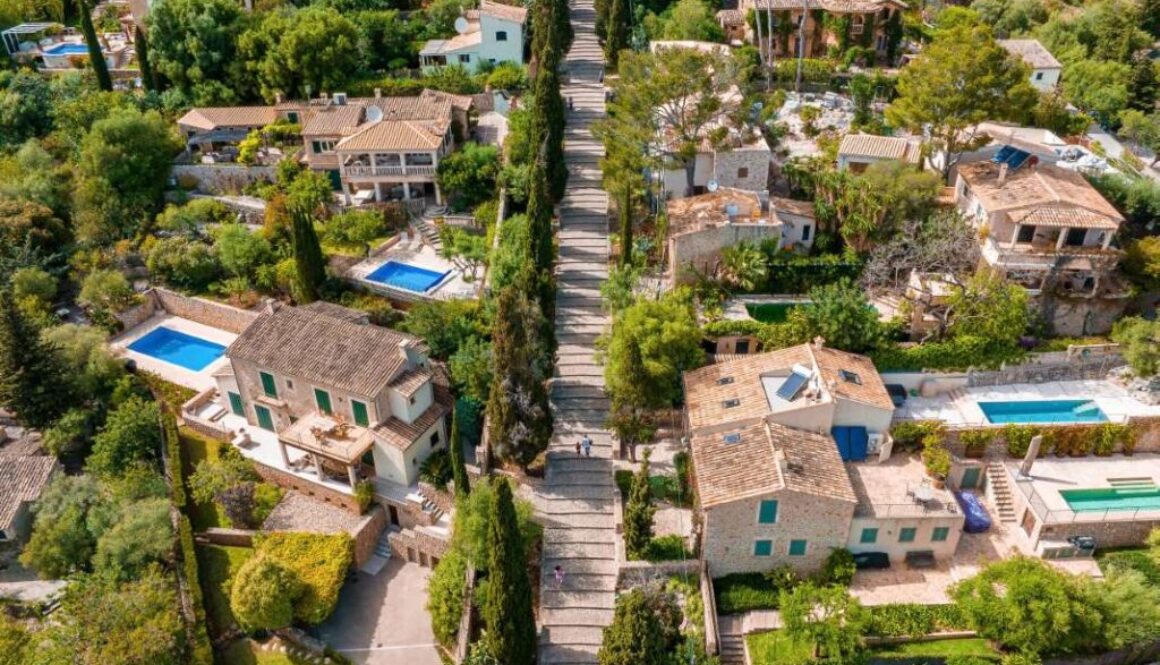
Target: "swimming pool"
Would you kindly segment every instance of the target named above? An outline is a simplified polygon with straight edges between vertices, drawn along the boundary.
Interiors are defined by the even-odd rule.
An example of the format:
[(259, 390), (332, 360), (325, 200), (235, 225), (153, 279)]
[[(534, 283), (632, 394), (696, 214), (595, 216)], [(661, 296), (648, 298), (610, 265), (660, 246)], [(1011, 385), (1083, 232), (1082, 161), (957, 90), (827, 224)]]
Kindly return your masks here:
[(1103, 411), (1092, 400), (1046, 400), (1042, 401), (996, 402), (979, 402), (978, 404), (989, 422), (998, 424), (1017, 423), (1070, 423), (1107, 422), (1107, 418)]
[(83, 44), (61, 43), (48, 48), (42, 51), (43, 55), (56, 56), (83, 55), (88, 55), (89, 52), (87, 46)]
[(392, 286), (419, 293), (424, 293), (431, 290), (448, 275), (451, 271), (439, 272), (395, 261), (389, 261), (366, 276), (367, 280)]
[(158, 327), (128, 346), (129, 350), (164, 361), (195, 372), (200, 371), (222, 356), (225, 351), (225, 346), (196, 337), (165, 327)]
[(1153, 509), (1160, 510), (1160, 488), (1142, 485), (1136, 488), (1106, 488), (1071, 490), (1060, 490), (1060, 494), (1074, 512), (1081, 512), (1115, 510), (1146, 510)]

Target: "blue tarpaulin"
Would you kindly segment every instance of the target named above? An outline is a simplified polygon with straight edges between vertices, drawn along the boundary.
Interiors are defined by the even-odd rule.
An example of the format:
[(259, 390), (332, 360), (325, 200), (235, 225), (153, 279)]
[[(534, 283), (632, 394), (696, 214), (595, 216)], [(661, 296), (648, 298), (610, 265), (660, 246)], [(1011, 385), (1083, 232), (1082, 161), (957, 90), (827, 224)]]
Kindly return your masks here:
[(866, 428), (861, 426), (844, 426), (832, 428), (832, 435), (836, 442), (842, 461), (863, 461), (867, 458), (868, 440), (868, 433)]
[(955, 491), (955, 495), (964, 512), (965, 520), (963, 530), (968, 533), (981, 533), (987, 531), (993, 523), (981, 501), (975, 494), (964, 491)]

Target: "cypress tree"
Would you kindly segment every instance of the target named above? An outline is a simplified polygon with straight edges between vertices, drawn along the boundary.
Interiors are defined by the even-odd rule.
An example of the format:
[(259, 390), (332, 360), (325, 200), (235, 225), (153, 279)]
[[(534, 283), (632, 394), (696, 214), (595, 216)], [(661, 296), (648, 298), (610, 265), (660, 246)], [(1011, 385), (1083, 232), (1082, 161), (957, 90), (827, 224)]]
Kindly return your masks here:
[(624, 512), (623, 534), (627, 553), (630, 559), (642, 559), (646, 554), (653, 535), (653, 523), (655, 508), (651, 503), (649, 472), (649, 458), (650, 452), (646, 449), (640, 469), (633, 478)]
[(1157, 81), (1155, 65), (1152, 60), (1144, 56), (1137, 56), (1134, 60), (1131, 80), (1129, 81), (1127, 107), (1149, 113), (1154, 111), (1159, 86)]
[(612, 623), (603, 633), (603, 642), (598, 654), (599, 665), (662, 665), (671, 661), (666, 648), (664, 627), (646, 593), (639, 587), (618, 597)]
[(621, 248), (620, 265), (624, 267), (630, 266), (632, 262), (633, 243), (632, 204), (632, 187), (626, 182), (622, 187), (621, 198), (618, 207), (620, 226), (620, 242)]
[(536, 659), (536, 630), (532, 604), (532, 592), (527, 570), (527, 561), (511, 489), (507, 479), (500, 476), (497, 480), (493, 510), (487, 531), (489, 592), (481, 609), (487, 628), (483, 643), (491, 656), (504, 665), (531, 665)]
[(317, 235), (314, 229), (312, 216), (305, 209), (296, 209), (291, 212), (292, 224), (292, 251), (296, 263), (299, 291), (296, 297), (300, 305), (318, 300), (320, 289), (326, 278), (325, 262)]
[(91, 64), (99, 86), (102, 91), (112, 91), (112, 81), (102, 51), (101, 45), (92, 20), (92, 7), (85, 0), (78, 0), (77, 5), (82, 32), (87, 46)]
[(41, 340), (39, 328), (20, 311), (11, 292), (0, 289), (0, 404), (12, 410), (21, 423), (34, 428), (42, 428), (52, 423), (74, 404), (74, 390), (66, 368), (55, 346)]
[(554, 249), (552, 229), (552, 219), (553, 211), (545, 158), (544, 154), (545, 150), (541, 149), (540, 154), (533, 164), (529, 177), (526, 212), (529, 222), (529, 231), (531, 246), (531, 256), (537, 272), (550, 271), (554, 261)]
[(631, 19), (628, 0), (610, 0), (610, 6), (606, 24), (607, 32), (605, 42), (606, 59), (610, 68), (615, 69), (617, 65), (620, 51), (629, 48), (630, 23)]
[(517, 285), (510, 285), (499, 294), (492, 329), (494, 372), (487, 407), (489, 439), (494, 451), (503, 459), (515, 462), (525, 469), (548, 445), (552, 431), (552, 416), (544, 383), (550, 370), (543, 356), (549, 352), (540, 333), (545, 321), (535, 302), (528, 299)]
[(457, 400), (451, 415), (452, 424), (449, 439), (449, 451), (456, 497), (466, 497), (471, 490), (467, 474), (462, 444), (459, 434), (458, 411), (458, 402)]
[(147, 38), (140, 26), (136, 26), (134, 30), (134, 45), (141, 74), (142, 83), (146, 90), (150, 91), (159, 92), (157, 79), (149, 60)]

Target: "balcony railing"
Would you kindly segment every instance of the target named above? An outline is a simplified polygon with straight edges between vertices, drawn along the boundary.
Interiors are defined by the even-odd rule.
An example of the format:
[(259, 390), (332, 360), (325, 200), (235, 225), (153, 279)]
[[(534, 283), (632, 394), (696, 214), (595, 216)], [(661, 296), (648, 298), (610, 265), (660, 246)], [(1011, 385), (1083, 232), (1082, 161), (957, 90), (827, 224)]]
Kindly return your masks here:
[(874, 518), (879, 519), (948, 516), (959, 515), (961, 511), (957, 503), (952, 499), (933, 499), (928, 501), (921, 502), (916, 500), (906, 503), (858, 503), (855, 509), (854, 518)]
[(349, 176), (430, 176), (435, 174), (436, 167), (428, 165), (422, 166), (413, 165), (401, 166), (397, 165), (387, 166), (348, 165), (343, 167), (344, 175)]
[(1018, 473), (1004, 465), (1006, 472), (1025, 498), (1028, 504), (1044, 525), (1083, 523), (1150, 521), (1160, 520), (1160, 508), (1108, 509), (1077, 512), (1069, 509), (1051, 509), (1033, 486), (1033, 480), (1019, 477)]

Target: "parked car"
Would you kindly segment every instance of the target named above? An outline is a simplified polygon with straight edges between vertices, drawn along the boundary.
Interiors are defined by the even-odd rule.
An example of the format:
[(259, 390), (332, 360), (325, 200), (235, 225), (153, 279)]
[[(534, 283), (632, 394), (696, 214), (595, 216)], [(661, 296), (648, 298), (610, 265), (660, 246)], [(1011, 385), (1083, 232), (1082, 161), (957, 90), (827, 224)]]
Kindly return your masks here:
[(965, 518), (963, 530), (967, 533), (979, 533), (986, 532), (991, 527), (992, 521), (979, 497), (973, 493), (965, 491), (957, 491), (953, 493), (964, 512)]
[(889, 568), (891, 564), (888, 554), (884, 552), (862, 552), (852, 554), (857, 569), (861, 570), (868, 569), (884, 569)]

